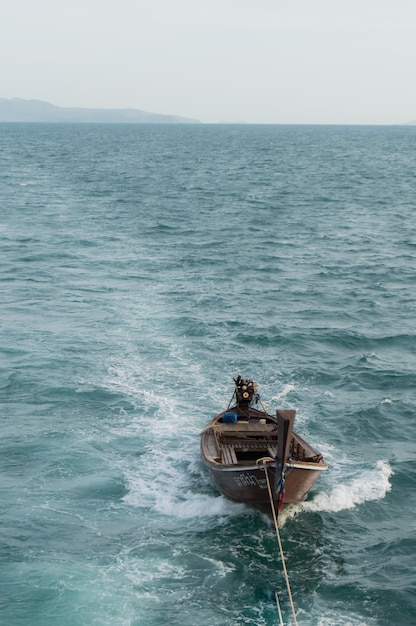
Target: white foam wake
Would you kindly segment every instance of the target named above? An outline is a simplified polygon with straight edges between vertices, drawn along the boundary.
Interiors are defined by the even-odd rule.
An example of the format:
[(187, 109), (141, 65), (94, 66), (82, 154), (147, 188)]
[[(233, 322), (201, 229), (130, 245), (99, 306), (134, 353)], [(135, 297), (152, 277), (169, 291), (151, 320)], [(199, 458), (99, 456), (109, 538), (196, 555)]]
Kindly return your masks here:
[(271, 398), (274, 401), (279, 401), (286, 397), (295, 389), (295, 385), (293, 384), (284, 384), (282, 390)]
[(390, 476), (392, 475), (392, 470), (387, 461), (379, 460), (375, 468), (363, 470), (361, 474), (349, 482), (344, 482), (334, 485), (330, 493), (319, 492), (311, 501), (307, 501), (296, 506), (296, 510), (309, 511), (336, 512), (348, 509), (351, 509), (365, 502), (377, 500), (384, 498), (387, 492), (391, 490)]

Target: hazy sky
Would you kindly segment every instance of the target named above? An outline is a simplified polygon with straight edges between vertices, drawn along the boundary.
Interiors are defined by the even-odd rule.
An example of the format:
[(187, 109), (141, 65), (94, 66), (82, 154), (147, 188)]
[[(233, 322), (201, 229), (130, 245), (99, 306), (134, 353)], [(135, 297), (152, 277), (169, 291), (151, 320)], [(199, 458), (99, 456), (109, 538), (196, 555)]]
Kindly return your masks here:
[(196, 118), (204, 122), (241, 121), (256, 123), (344, 123), (381, 124), (400, 123), (416, 119), (416, 0), (52, 0), (0, 0), (0, 97), (38, 98), (62, 106), (99, 107), (132, 107), (153, 112), (175, 114)]

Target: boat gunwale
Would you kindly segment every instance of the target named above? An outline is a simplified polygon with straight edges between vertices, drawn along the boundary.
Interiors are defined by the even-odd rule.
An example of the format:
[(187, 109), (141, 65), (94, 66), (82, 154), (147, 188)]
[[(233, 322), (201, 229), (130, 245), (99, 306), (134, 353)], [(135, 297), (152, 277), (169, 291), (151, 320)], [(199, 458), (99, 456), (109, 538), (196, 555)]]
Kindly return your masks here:
[[(210, 468), (218, 471), (237, 472), (252, 471), (259, 468), (257, 463), (246, 465), (239, 463), (225, 463), (220, 460), (221, 456), (221, 450), (223, 445), (218, 439), (217, 435), (226, 431), (230, 439), (230, 444), (232, 444), (232, 428), (222, 429), (220, 420), (226, 412), (234, 412), (237, 407), (231, 407), (213, 417), (201, 433), (201, 438), (200, 442), (201, 454), (205, 462)], [(318, 460), (291, 460), (286, 464), (288, 469), (295, 469), (311, 471), (323, 471), (328, 469), (328, 465), (322, 457)], [(250, 413), (259, 418), (267, 419), (269, 423), (277, 426), (277, 419), (271, 415), (263, 411), (250, 407)], [(214, 437), (219, 454), (215, 456), (208, 454), (207, 447), (204, 440), (210, 435)], [(295, 441), (315, 454), (319, 454), (315, 448), (293, 430), (292, 436)], [(236, 436), (243, 434), (246, 429), (242, 429)], [(250, 423), (243, 420), (238, 420), (245, 424)], [(261, 434), (261, 429), (257, 429), (257, 434)], [(263, 434), (270, 436), (269, 430)], [(269, 455), (270, 460), (268, 464), (272, 464), (272, 459)], [(232, 424), (227, 424), (227, 427), (232, 426)]]

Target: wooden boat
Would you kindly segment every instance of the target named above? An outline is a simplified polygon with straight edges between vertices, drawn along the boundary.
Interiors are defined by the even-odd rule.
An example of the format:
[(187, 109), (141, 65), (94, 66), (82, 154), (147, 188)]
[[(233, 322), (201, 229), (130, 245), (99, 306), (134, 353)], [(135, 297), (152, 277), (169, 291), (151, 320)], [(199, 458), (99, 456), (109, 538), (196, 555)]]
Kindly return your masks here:
[(283, 505), (300, 502), (304, 500), (322, 471), (328, 467), (321, 454), (292, 430), (295, 417), (295, 410), (276, 410), (276, 416), (269, 415), (259, 397), (257, 384), (252, 379), (244, 379), (238, 375), (233, 396), (227, 409), (214, 417), (202, 432), (200, 445), (202, 459), (209, 469), (214, 485), (226, 496), (234, 501), (256, 505), (262, 508), (273, 501), (277, 511)]

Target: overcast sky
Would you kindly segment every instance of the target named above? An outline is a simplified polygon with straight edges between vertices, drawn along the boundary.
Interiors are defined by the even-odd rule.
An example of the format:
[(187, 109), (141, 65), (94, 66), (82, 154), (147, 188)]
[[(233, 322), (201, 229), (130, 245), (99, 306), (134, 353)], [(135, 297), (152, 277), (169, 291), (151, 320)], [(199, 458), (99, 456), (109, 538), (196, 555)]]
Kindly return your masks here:
[(199, 119), (203, 122), (296, 123), (392, 124), (416, 120), (416, 0), (0, 0), (0, 97), (37, 98), (62, 106), (117, 108), (132, 107), (157, 113), (175, 114)]

